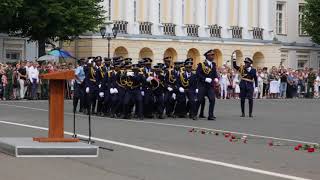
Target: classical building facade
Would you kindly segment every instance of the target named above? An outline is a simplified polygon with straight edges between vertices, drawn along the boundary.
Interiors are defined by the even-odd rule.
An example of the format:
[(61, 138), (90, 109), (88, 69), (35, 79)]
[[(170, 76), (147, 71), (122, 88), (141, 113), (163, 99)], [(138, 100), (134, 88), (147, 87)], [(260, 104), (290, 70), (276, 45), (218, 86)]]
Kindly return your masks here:
[[(106, 11), (106, 16), (111, 25), (117, 27), (119, 31), (117, 38), (111, 41), (111, 55), (129, 57), (136, 61), (141, 58), (148, 57), (153, 58), (155, 62), (162, 62), (163, 57), (170, 56), (176, 61), (184, 61), (187, 57), (191, 57), (197, 62), (202, 61), (204, 52), (210, 49), (216, 50), (216, 60), (219, 66), (230, 63), (230, 59), (232, 52), (236, 51), (238, 60), (242, 61), (246, 56), (254, 59), (254, 66), (267, 67), (283, 65), (287, 67), (302, 68), (306, 66), (320, 68), (320, 51), (319, 46), (311, 42), (308, 36), (301, 29), (301, 13), (304, 4), (303, 0), (184, 0), (106, 0), (102, 3)], [(93, 33), (81, 36), (77, 41), (63, 43), (65, 48), (72, 52), (76, 57), (101, 56), (107, 56), (107, 39), (102, 39), (100, 33)]]
[(22, 38), (10, 37), (8, 35), (0, 33), (0, 62), (13, 62), (21, 60), (33, 60), (37, 58), (38, 52), (37, 43), (35, 42), (28, 42), (27, 39)]

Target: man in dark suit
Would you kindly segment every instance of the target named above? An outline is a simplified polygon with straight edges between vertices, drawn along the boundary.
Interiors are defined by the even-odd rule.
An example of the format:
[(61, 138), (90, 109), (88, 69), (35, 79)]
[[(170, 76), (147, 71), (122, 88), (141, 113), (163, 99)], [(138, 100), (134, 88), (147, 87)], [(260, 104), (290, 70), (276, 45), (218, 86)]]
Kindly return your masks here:
[(257, 79), (257, 74), (256, 70), (252, 66), (253, 61), (249, 57), (245, 58), (245, 62), (244, 60), (245, 65), (238, 66), (236, 62), (236, 57), (235, 52), (232, 56), (233, 66), (237, 71), (239, 71), (241, 79), (239, 86), (240, 86), (240, 94), (241, 106), (241, 110), (242, 114), (241, 117), (245, 117), (245, 99), (248, 99), (249, 103), (249, 117), (254, 117), (252, 116), (253, 102), (253, 95), (255, 90), (256, 92), (258, 84)]
[(198, 97), (199, 102), (198, 105), (198, 109), (202, 102), (205, 98), (203, 97), (207, 96), (209, 100), (209, 113), (208, 120), (214, 120), (217, 118), (214, 116), (215, 98), (215, 91), (214, 87), (215, 83), (218, 83), (218, 77), (216, 69), (216, 64), (214, 61), (214, 50), (208, 50), (204, 55), (207, 59), (203, 62), (198, 64), (197, 70), (196, 72), (198, 80), (198, 90), (199, 88)]

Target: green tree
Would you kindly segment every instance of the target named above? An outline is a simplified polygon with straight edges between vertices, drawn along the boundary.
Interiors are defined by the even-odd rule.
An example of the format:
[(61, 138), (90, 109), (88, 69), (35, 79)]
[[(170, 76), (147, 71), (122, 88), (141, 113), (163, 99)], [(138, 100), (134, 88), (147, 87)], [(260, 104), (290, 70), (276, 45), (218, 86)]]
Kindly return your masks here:
[[(89, 31), (94, 32), (96, 31), (98, 26), (104, 23), (104, 11), (101, 2), (104, 0), (21, 0), (21, 5), (17, 7), (14, 11), (11, 19), (6, 22), (0, 27), (0, 31), (7, 33), (10, 35), (28, 38), (32, 41), (38, 41), (39, 45), (39, 56), (44, 55), (45, 53), (45, 43), (47, 42), (71, 40), (80, 35)], [(17, 0), (5, 0), (12, 4)], [(1, 5), (0, 7), (0, 12), (3, 10)]]
[(18, 8), (21, 8), (23, 0), (1, 0), (0, 3), (0, 20), (1, 18), (0, 25), (0, 32), (3, 31), (5, 31), (6, 25), (11, 23), (17, 12)]
[(303, 24), (302, 22), (303, 28), (312, 38), (312, 41), (318, 44), (320, 44), (320, 4), (319, 0), (305, 0), (306, 2), (305, 7), (303, 13), (304, 13)]

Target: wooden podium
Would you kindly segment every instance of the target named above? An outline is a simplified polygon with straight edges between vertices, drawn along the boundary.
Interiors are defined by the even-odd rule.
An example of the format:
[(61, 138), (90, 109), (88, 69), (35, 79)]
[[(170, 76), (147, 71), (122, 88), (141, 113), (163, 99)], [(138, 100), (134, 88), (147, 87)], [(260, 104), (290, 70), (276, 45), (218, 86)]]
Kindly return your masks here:
[(48, 137), (43, 137), (33, 138), (34, 141), (43, 142), (79, 142), (79, 139), (75, 138), (64, 138), (64, 103), (65, 85), (65, 81), (68, 80), (74, 79), (75, 75), (75, 74), (73, 70), (70, 70), (66, 71), (62, 71), (56, 72), (40, 75), (40, 78), (49, 80), (50, 95), (49, 96), (49, 130)]

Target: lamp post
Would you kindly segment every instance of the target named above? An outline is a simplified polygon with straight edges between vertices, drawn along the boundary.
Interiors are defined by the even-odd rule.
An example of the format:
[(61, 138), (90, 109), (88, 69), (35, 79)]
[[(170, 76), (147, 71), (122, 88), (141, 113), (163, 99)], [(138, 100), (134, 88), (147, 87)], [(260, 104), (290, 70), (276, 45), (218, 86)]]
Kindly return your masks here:
[(106, 26), (103, 26), (100, 28), (100, 32), (103, 39), (106, 38), (108, 41), (108, 58), (110, 58), (110, 43), (111, 39), (116, 38), (118, 32), (118, 28), (116, 27), (111, 28), (110, 23), (109, 26), (108, 24), (106, 29)]

